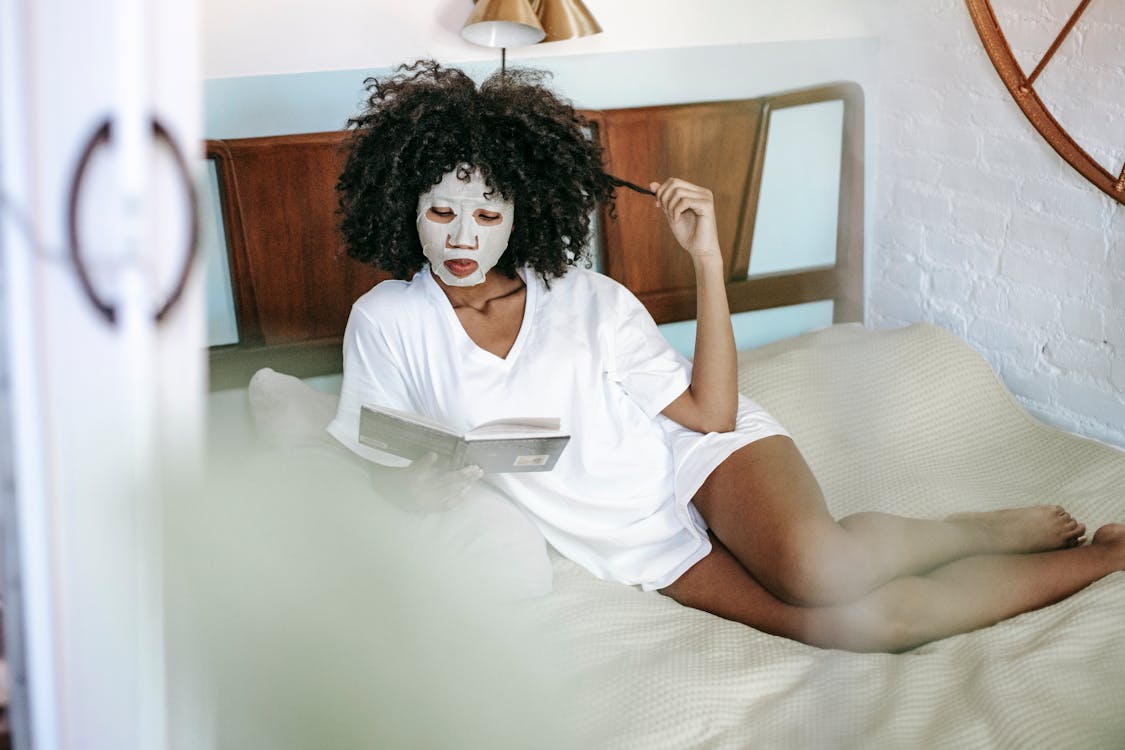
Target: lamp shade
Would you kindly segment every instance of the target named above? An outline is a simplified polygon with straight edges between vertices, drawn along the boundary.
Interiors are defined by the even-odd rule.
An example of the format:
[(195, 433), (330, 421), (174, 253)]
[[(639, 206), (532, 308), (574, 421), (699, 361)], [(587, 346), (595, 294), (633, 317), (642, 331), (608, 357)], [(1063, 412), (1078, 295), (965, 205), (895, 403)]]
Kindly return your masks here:
[(603, 30), (581, 0), (533, 0), (532, 5), (546, 34), (542, 41), (548, 42), (587, 36), (599, 33)]
[(506, 48), (523, 46), (535, 44), (544, 38), (545, 32), (528, 0), (477, 0), (473, 10), (461, 31), (462, 37), (472, 43), (485, 46)]

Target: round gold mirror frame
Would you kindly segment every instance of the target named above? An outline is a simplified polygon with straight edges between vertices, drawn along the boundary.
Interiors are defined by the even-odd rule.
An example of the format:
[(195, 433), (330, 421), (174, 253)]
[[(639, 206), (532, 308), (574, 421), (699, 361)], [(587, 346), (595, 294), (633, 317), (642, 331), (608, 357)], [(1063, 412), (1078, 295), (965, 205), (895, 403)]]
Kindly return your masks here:
[(1016, 60), (999, 24), (989, 0), (966, 0), (969, 11), (986, 50), (1001, 79), (1022, 111), (1032, 124), (1062, 158), (1098, 188), (1120, 203), (1125, 204), (1125, 165), (1116, 177), (1081, 148), (1050, 113), (1034, 89), (1034, 83), (1088, 6), (1091, 0), (1082, 0), (1030, 75), (1026, 75)]

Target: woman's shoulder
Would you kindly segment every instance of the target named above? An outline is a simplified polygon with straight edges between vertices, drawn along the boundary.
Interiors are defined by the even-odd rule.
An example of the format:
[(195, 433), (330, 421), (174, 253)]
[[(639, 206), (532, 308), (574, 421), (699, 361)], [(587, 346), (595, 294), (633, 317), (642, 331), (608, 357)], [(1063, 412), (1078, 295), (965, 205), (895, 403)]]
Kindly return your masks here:
[(381, 281), (361, 296), (353, 303), (349, 320), (349, 326), (360, 325), (367, 328), (408, 331), (424, 320), (426, 309), (430, 307), (428, 297), (417, 274), (411, 281), (391, 279)]
[(576, 281), (580, 288), (576, 295), (590, 300), (590, 306), (596, 315), (623, 318), (631, 316), (637, 309), (643, 309), (643, 305), (631, 290), (623, 284), (607, 275), (591, 269), (576, 268), (571, 271), (576, 273)]
[(416, 275), (411, 281), (392, 279), (382, 280), (353, 302), (353, 309), (372, 315), (374, 314), (383, 315), (411, 308), (424, 302), (426, 296), (420, 276)]
[(576, 295), (586, 295), (599, 299), (616, 299), (623, 296), (632, 298), (632, 293), (622, 284), (601, 272), (591, 269), (576, 266), (571, 268), (561, 277), (549, 281), (551, 291), (558, 287), (559, 291)]

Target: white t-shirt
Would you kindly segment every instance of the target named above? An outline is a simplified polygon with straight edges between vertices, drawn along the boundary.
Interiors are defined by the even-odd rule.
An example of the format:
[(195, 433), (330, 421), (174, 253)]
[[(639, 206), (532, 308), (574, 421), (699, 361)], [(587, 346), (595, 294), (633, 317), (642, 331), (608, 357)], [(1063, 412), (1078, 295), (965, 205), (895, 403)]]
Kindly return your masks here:
[(626, 288), (601, 274), (576, 268), (546, 286), (529, 268), (521, 273), (527, 285), (524, 319), (508, 357), (502, 359), (478, 347), (469, 337), (444, 293), (425, 268), (409, 282), (384, 280), (353, 305), (344, 340), (344, 371), (339, 410), (328, 431), (355, 452), (381, 463), (400, 466), (404, 461), (357, 443), (359, 412), (364, 402), (414, 411), (466, 431), (483, 422), (506, 417), (559, 417), (572, 437), (552, 471), (488, 475), (484, 478), (528, 511), (550, 545), (599, 577), (652, 589), (666, 586), (711, 550), (704, 523), (689, 501), (712, 470), (737, 448), (767, 434), (786, 434), (759, 406), (743, 398), (736, 432), (705, 435), (685, 429), (659, 413), (690, 385), (691, 364), (668, 345), (645, 308)]

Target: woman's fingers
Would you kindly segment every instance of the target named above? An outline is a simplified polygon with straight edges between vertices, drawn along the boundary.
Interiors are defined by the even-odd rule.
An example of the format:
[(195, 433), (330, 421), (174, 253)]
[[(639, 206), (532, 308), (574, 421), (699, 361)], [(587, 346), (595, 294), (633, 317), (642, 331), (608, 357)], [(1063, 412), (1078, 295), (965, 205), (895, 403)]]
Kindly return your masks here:
[(441, 472), (434, 475), (432, 487), (444, 494), (460, 495), (479, 479), (483, 476), (483, 472), (477, 466), (467, 466), (453, 472)]
[(711, 191), (703, 187), (678, 178), (670, 178), (662, 183), (651, 182), (650, 186), (656, 194), (656, 202), (661, 206), (667, 205), (677, 197), (696, 197), (706, 199), (711, 197)]
[(482, 470), (474, 465), (466, 466), (454, 471), (436, 468), (438, 458), (435, 453), (431, 452), (416, 459), (409, 469), (411, 475), (410, 490), (422, 510), (446, 510), (458, 502), (472, 485), (483, 476)]
[(683, 248), (694, 256), (701, 256), (718, 252), (717, 229), (715, 225), (714, 198), (710, 190), (678, 178), (671, 178), (661, 183), (651, 183), (657, 205), (661, 208), (677, 240)]
[(672, 196), (669, 203), (668, 212), (672, 220), (679, 220), (685, 213), (689, 211), (698, 216), (703, 216), (710, 213), (712, 205), (708, 196), (694, 195), (680, 192)]
[(482, 470), (476, 466), (467, 466), (452, 472), (445, 472), (439, 475), (438, 483), (432, 493), (433, 500), (436, 504), (437, 509), (446, 510), (452, 507), (462, 500), (467, 492), (483, 474)]
[(662, 184), (652, 183), (655, 187), (657, 205), (663, 209), (667, 217), (673, 221), (678, 220), (687, 210), (699, 215), (704, 215), (713, 212), (713, 196), (710, 190), (673, 177)]

